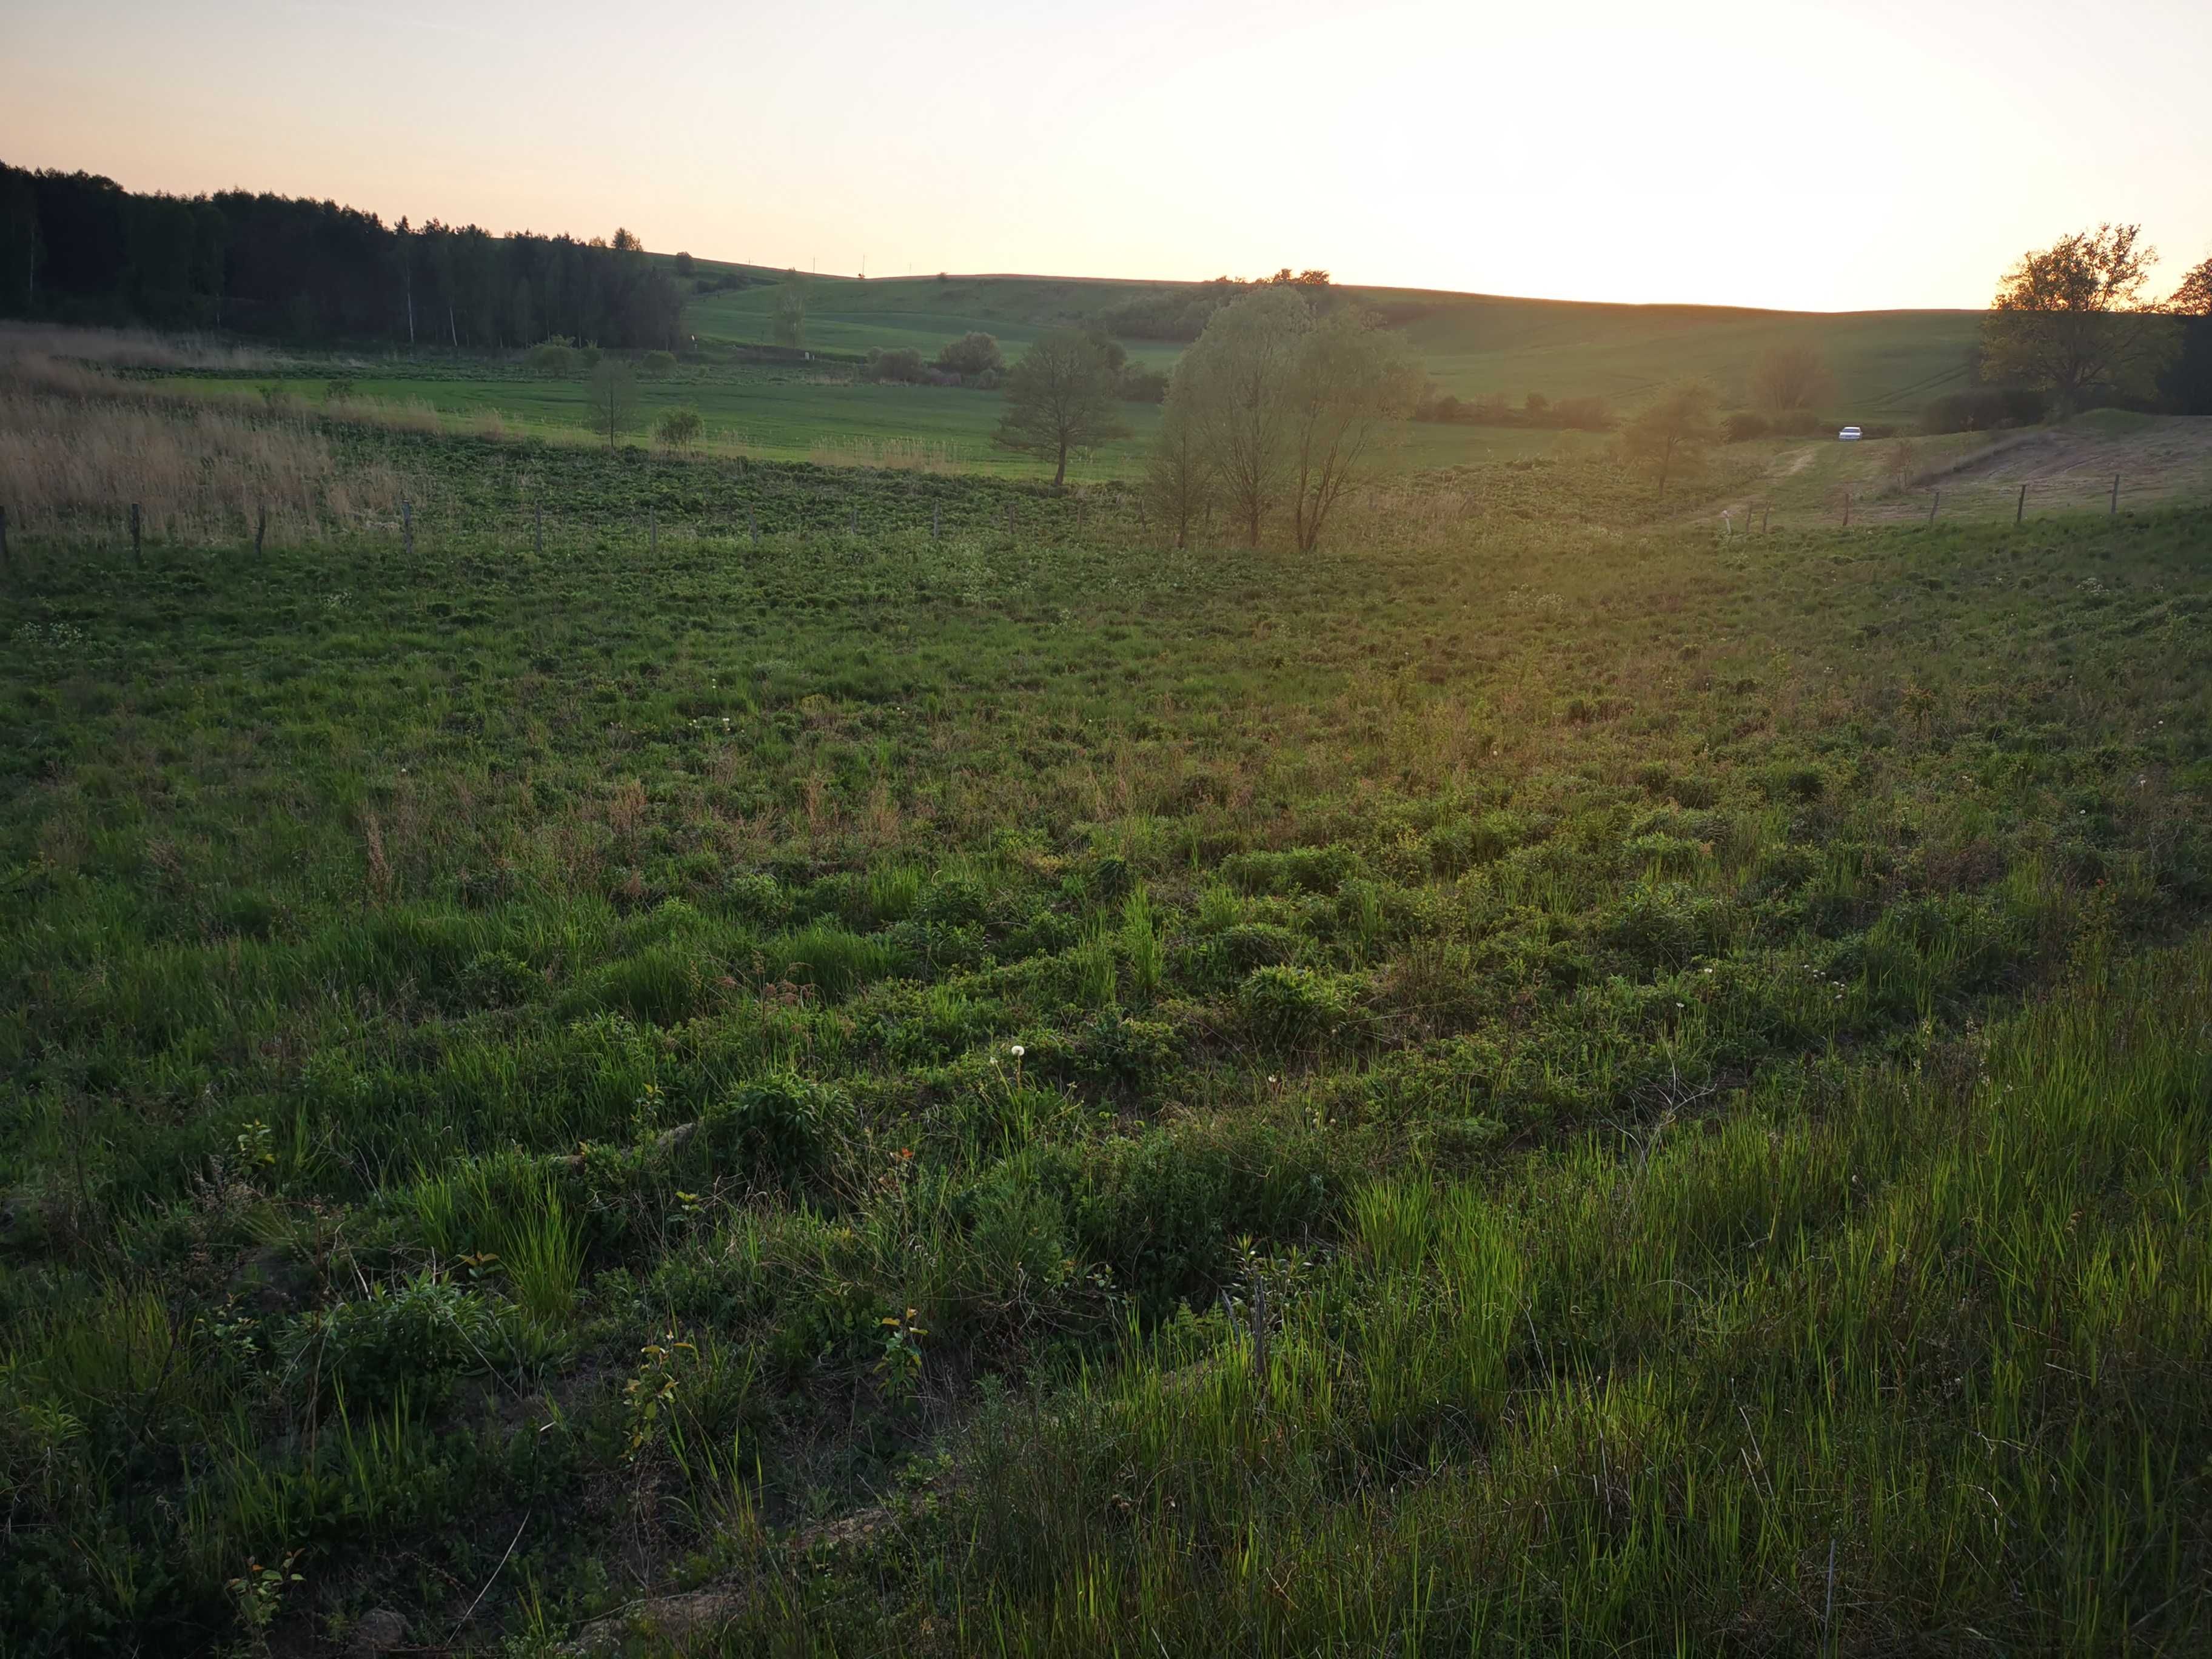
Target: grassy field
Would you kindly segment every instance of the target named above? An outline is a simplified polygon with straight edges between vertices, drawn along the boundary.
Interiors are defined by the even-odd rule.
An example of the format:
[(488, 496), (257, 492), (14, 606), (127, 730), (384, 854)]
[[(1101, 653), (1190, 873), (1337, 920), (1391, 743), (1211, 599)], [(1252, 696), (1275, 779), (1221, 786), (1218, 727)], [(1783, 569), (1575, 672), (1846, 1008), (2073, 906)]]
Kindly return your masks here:
[[(842, 366), (786, 370), (748, 365), (685, 368), (665, 380), (641, 382), (637, 419), (623, 437), (632, 446), (649, 443), (653, 422), (668, 407), (697, 408), (705, 422), (703, 448), (720, 454), (1000, 475), (1024, 479), (1050, 477), (1052, 463), (994, 447), (991, 439), (1005, 405), (996, 394), (957, 388), (878, 384), (860, 380)], [(280, 386), (312, 407), (332, 407), (326, 381), (342, 375), (353, 391), (334, 404), (374, 419), (442, 426), (457, 432), (489, 429), (561, 442), (589, 441), (583, 380), (472, 372), (470, 363), (440, 365), (440, 371), (386, 375), (374, 362), (295, 358), (283, 370), (251, 378), (173, 375), (164, 380), (185, 395), (256, 403), (264, 386)], [(1562, 434), (1508, 428), (1410, 423), (1401, 434), (1397, 462), (1408, 468), (1431, 468), (1549, 454), (1563, 447)], [(1160, 406), (1134, 403), (1121, 406), (1131, 434), (1070, 460), (1070, 477), (1078, 483), (1135, 478), (1160, 421)], [(1568, 434), (1563, 447), (1595, 447), (1601, 440)]]
[[(170, 408), (174, 509), (142, 552), (63, 511), (15, 532), (0, 595), (0, 1620), (12, 1653), (333, 1652), (365, 1631), (428, 1650), (885, 1654), (2197, 1651), (2212, 1635), (2212, 658), (2207, 509), (1722, 538), (1710, 523), (1745, 481), (1721, 466), (1669, 501), (1595, 456), (1427, 472), (1358, 500), (1317, 556), (1158, 545), (1122, 494), (1018, 480), (595, 451)], [(222, 528), (252, 457), (291, 493), (262, 553)], [(10, 446), (64, 416), (28, 401), (1, 410)]]
[[(1630, 407), (1672, 379), (1709, 378), (1731, 403), (1747, 399), (1747, 374), (1762, 353), (1778, 345), (1810, 343), (1825, 356), (1837, 380), (1836, 408), (1848, 419), (1908, 421), (1930, 399), (1964, 383), (1967, 351), (1979, 341), (1980, 313), (1966, 312), (1794, 313), (1711, 307), (1607, 305), (1389, 289), (1351, 289), (1352, 296), (1392, 317), (1434, 381), (1464, 398), (1500, 392), (1517, 401), (1532, 389), (1555, 398), (1597, 395)], [(1052, 323), (1090, 321), (1115, 304), (1160, 293), (1166, 284), (1017, 276), (957, 276), (941, 281), (934, 276), (887, 279), (810, 278), (809, 343), (830, 349), (915, 346), (927, 354), (972, 328), (1021, 343)], [(695, 300), (686, 317), (702, 337), (764, 341), (774, 286), (763, 285)], [(1163, 368), (1178, 354), (1178, 346), (1129, 340), (1132, 355)]]

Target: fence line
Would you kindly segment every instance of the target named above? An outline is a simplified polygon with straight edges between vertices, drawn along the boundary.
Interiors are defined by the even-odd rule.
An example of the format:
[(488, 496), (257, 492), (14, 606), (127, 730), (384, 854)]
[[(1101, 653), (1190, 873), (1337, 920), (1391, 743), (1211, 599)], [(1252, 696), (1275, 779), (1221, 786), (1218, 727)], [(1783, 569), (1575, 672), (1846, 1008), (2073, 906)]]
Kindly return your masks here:
[[(574, 512), (555, 518), (556, 536), (634, 542), (647, 557), (659, 554), (662, 530), (696, 543), (726, 538), (759, 549), (769, 538), (853, 543), (893, 538), (940, 543), (951, 535), (1050, 543), (1105, 534), (1158, 539), (1138, 498), (1122, 490), (1103, 490), (1030, 498), (1026, 513), (1017, 500), (977, 500), (950, 524), (942, 498), (878, 501), (836, 501), (836, 491), (732, 504), (724, 513), (660, 521), (657, 503), (629, 513)], [(2171, 474), (2137, 488), (2124, 473), (1966, 483), (1950, 477), (1916, 489), (1840, 489), (1827, 507), (1753, 497), (1718, 510), (1718, 527), (1723, 535), (2033, 521), (2057, 517), (2103, 517), (2212, 500), (2212, 467), (2198, 489), (2179, 488)], [(250, 537), (254, 556), (265, 556), (274, 529), (279, 545), (389, 538), (410, 558), (416, 551), (416, 514), (412, 498), (401, 498), (391, 512), (357, 511), (338, 517), (289, 513), (276, 520), (265, 498), (244, 514), (233, 511), (153, 523), (137, 501), (118, 502), (107, 510), (56, 509), (34, 524), (0, 502), (0, 578), (27, 568), (31, 542), (106, 545), (144, 565), (149, 548), (236, 546)], [(1419, 491), (1364, 496), (1342, 516), (1345, 523), (1364, 519), (1370, 534), (1419, 530), (1431, 538), (1495, 522), (1526, 522), (1519, 514), (1494, 514), (1471, 495)], [(472, 542), (507, 543), (540, 556), (547, 550), (548, 514), (542, 500), (492, 517), (461, 513), (454, 530)], [(1604, 526), (1561, 513), (1554, 521), (1562, 528)], [(447, 529), (434, 513), (423, 526), (434, 544)], [(763, 524), (763, 508), (778, 508), (782, 523)]]

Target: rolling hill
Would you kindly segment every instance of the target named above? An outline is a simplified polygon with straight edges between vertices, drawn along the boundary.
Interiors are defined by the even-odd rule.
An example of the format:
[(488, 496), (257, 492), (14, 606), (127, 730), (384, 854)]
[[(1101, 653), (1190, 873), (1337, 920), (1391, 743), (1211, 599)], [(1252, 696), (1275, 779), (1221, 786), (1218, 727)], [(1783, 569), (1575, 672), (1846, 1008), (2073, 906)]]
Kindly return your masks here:
[[(1980, 313), (1960, 311), (1789, 313), (1712, 307), (1615, 305), (1401, 289), (1354, 288), (1345, 290), (1391, 319), (1441, 386), (1464, 398), (1499, 392), (1516, 399), (1533, 389), (1554, 398), (1597, 395), (1628, 405), (1667, 380), (1691, 375), (1711, 379), (1731, 403), (1743, 400), (1749, 368), (1761, 354), (1777, 344), (1809, 343), (1823, 352), (1836, 379), (1838, 408), (1868, 420), (1905, 416), (1966, 378), (1966, 355), (1978, 337)], [(813, 277), (808, 342), (830, 351), (912, 346), (927, 352), (969, 329), (983, 329), (1017, 348), (1054, 324), (1097, 321), (1109, 307), (1192, 286), (1154, 282), (1013, 275), (946, 276), (890, 278)], [(687, 315), (701, 337), (739, 342), (767, 340), (776, 271), (702, 263), (702, 269), (744, 274), (755, 286), (695, 297)], [(1172, 343), (1125, 339), (1133, 356), (1161, 366), (1182, 349)]]

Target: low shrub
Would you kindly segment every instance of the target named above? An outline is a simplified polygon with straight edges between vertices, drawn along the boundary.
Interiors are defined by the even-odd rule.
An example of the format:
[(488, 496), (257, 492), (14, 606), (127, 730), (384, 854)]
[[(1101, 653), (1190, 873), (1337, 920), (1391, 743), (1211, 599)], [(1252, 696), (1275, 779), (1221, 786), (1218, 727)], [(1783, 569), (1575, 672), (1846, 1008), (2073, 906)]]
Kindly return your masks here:
[(1353, 1006), (1352, 987), (1347, 977), (1296, 966), (1269, 966), (1255, 969), (1239, 985), (1237, 997), (1237, 1011), (1247, 1031), (1258, 1042), (1273, 1047), (1289, 1048), (1312, 1042), (1333, 1032), (1349, 1016)]
[(510, 1369), (526, 1355), (522, 1310), (427, 1271), (394, 1288), (375, 1284), (365, 1296), (302, 1316), (280, 1339), (280, 1350), (294, 1372), (328, 1401), (342, 1396), (352, 1407), (387, 1405), (404, 1396), (417, 1409), (434, 1406), (447, 1397), (459, 1378)]
[(739, 1088), (726, 1101), (702, 1114), (697, 1135), (715, 1169), (734, 1165), (798, 1188), (814, 1184), (826, 1173), (838, 1142), (851, 1126), (851, 1107), (845, 1097), (787, 1070), (773, 1072)]
[(1929, 404), (1921, 413), (1920, 430), (1930, 435), (1960, 432), (1990, 430), (2042, 423), (2047, 417), (2048, 407), (2045, 394), (2033, 389), (1982, 387), (1947, 394)]
[(870, 348), (866, 361), (866, 374), (869, 380), (880, 382), (904, 384), (921, 384), (929, 378), (928, 367), (919, 350), (910, 348)]

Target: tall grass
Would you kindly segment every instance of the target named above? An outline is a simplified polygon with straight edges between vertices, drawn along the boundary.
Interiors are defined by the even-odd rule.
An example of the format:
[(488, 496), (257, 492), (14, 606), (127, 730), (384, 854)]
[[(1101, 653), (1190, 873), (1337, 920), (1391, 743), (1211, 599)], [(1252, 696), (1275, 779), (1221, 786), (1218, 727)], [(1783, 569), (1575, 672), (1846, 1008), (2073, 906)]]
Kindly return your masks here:
[(85, 328), (17, 321), (0, 321), (0, 365), (36, 357), (118, 368), (262, 372), (277, 368), (284, 360), (265, 348), (240, 346), (192, 335), (158, 335), (148, 331)]
[(1537, 1161), (1500, 1192), (1391, 1181), (1360, 1195), (1350, 1253), (1285, 1306), (1266, 1379), (1250, 1375), (1250, 1346), (1184, 1329), (1138, 1342), (1111, 1376), (1091, 1376), (1018, 1435), (987, 1427), (973, 1445), (970, 1550), (917, 1567), (917, 1582), (970, 1609), (1005, 1654), (1745, 1650), (1872, 1654), (1956, 1644), (2019, 1652), (2191, 1651), (2212, 1632), (2212, 1537), (2204, 1521), (2212, 1466), (2212, 941), (2085, 984), (2011, 1022), (1956, 1066), (1865, 1078), (1815, 1117), (1775, 1091), (1763, 1109), (1640, 1158), (1595, 1141)]
[(264, 508), (272, 534), (290, 540), (392, 518), (410, 486), (389, 460), (341, 457), (327, 435), (301, 419), (155, 400), (20, 391), (0, 380), (0, 500), (15, 528), (28, 533), (117, 533), (134, 502), (141, 507), (144, 533), (161, 539), (235, 541), (250, 537)]

